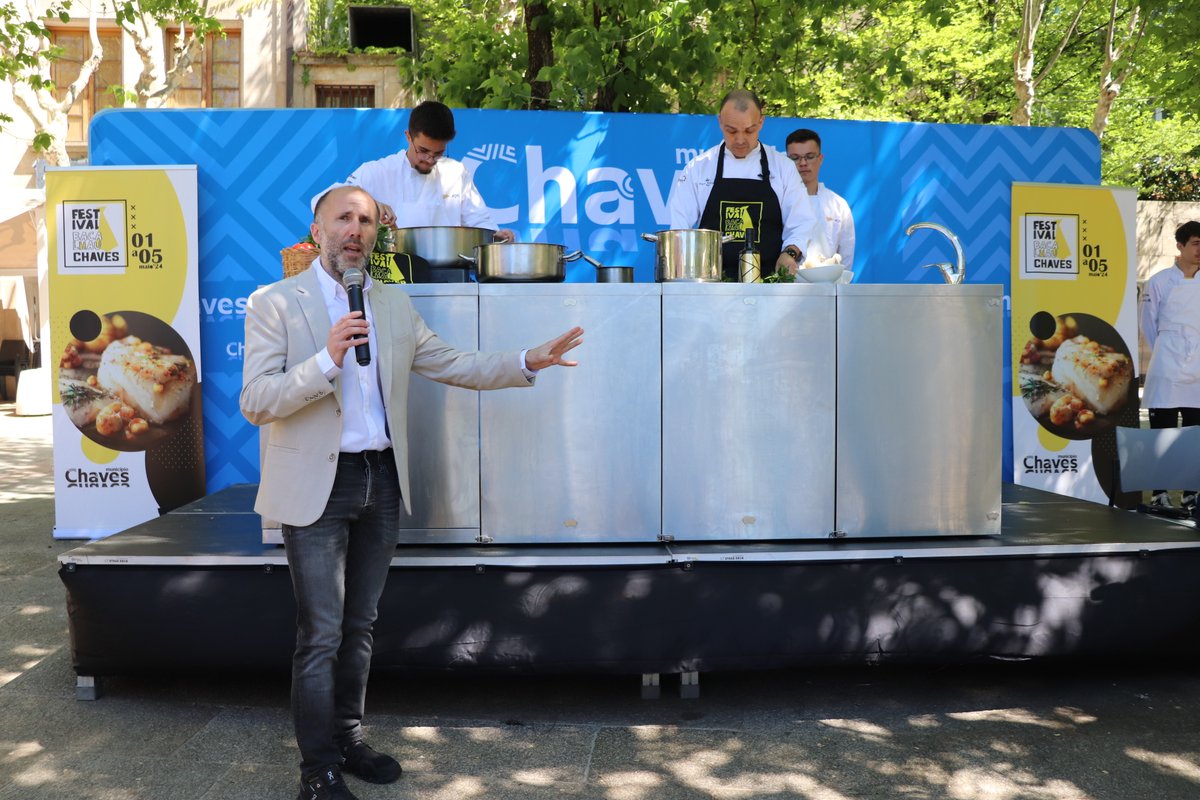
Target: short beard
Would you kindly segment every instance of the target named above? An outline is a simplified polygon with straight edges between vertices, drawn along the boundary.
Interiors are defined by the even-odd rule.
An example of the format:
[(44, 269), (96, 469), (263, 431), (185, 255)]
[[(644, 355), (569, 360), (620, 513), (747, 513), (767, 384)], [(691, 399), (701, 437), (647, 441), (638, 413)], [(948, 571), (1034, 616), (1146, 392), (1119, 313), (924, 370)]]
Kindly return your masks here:
[(323, 258), (322, 262), (328, 266), (331, 272), (338, 282), (341, 283), (345, 273), (348, 269), (357, 268), (364, 271), (369, 258), (365, 252), (360, 258), (349, 261), (344, 261), (341, 253), (330, 253), (327, 258)]
[[(366, 267), (370, 257), (368, 243), (363, 242), (364, 251), (360, 258), (346, 259), (339, 246), (326, 252), (322, 251), (321, 258), (322, 262), (333, 277), (340, 283), (347, 269), (356, 268), (366, 271)], [(322, 243), (329, 241), (322, 228), (320, 231)]]

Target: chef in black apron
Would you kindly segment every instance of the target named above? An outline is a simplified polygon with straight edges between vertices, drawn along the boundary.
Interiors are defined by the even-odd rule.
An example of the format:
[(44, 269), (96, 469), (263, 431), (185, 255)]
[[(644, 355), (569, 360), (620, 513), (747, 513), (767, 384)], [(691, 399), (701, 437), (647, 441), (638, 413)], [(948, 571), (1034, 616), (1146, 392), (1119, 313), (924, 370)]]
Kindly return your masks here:
[(770, 172), (765, 149), (759, 148), (761, 172), (759, 179), (732, 179), (724, 177), (725, 144), (721, 143), (718, 155), (716, 177), (699, 223), (700, 228), (719, 231), (734, 238), (722, 245), (722, 269), (725, 280), (739, 281), (738, 253), (744, 246), (745, 231), (749, 226), (764, 265), (774, 265), (782, 251), (783, 217), (779, 199), (769, 182)]
[(764, 276), (773, 273), (779, 266), (794, 273), (803, 257), (801, 250), (814, 222), (810, 206), (797, 173), (785, 155), (762, 144), (758, 138), (763, 123), (762, 104), (752, 92), (738, 88), (723, 98), (717, 117), (724, 141), (693, 158), (678, 175), (667, 204), (671, 228), (700, 228), (718, 231), (731, 239), (722, 246), (722, 271), (726, 280), (739, 280), (738, 255), (745, 245), (745, 232), (750, 231), (760, 255)]

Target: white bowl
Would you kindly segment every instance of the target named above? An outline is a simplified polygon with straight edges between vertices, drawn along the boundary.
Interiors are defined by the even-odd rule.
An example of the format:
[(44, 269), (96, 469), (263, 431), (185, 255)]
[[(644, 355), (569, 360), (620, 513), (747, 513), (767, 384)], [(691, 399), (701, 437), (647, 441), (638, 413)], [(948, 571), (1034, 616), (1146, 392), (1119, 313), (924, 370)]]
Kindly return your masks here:
[(833, 282), (837, 281), (845, 270), (844, 266), (840, 264), (829, 264), (802, 269), (798, 269), (796, 275), (799, 280), (815, 283), (828, 282)]

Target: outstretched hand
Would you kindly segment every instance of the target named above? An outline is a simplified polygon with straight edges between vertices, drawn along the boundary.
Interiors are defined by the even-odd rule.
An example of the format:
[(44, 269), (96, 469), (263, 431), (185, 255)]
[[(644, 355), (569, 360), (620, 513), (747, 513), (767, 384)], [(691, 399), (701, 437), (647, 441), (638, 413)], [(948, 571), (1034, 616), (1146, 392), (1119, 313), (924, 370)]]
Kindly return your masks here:
[(537, 347), (529, 349), (526, 353), (526, 367), (533, 372), (555, 365), (567, 367), (574, 367), (579, 362), (563, 360), (562, 356), (582, 343), (583, 328), (575, 327), (565, 333)]

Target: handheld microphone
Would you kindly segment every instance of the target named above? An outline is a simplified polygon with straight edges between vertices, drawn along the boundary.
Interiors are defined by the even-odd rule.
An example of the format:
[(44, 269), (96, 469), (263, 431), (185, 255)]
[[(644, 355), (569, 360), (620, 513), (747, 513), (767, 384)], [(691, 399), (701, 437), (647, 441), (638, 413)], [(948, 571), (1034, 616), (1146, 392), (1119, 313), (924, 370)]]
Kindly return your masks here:
[[(365, 320), (365, 307), (363, 293), (363, 286), (365, 279), (363, 270), (351, 267), (344, 271), (342, 282), (347, 291), (349, 303), (349, 310), (362, 312)], [(367, 366), (372, 361), (368, 342), (354, 346), (357, 363), (361, 366)]]

